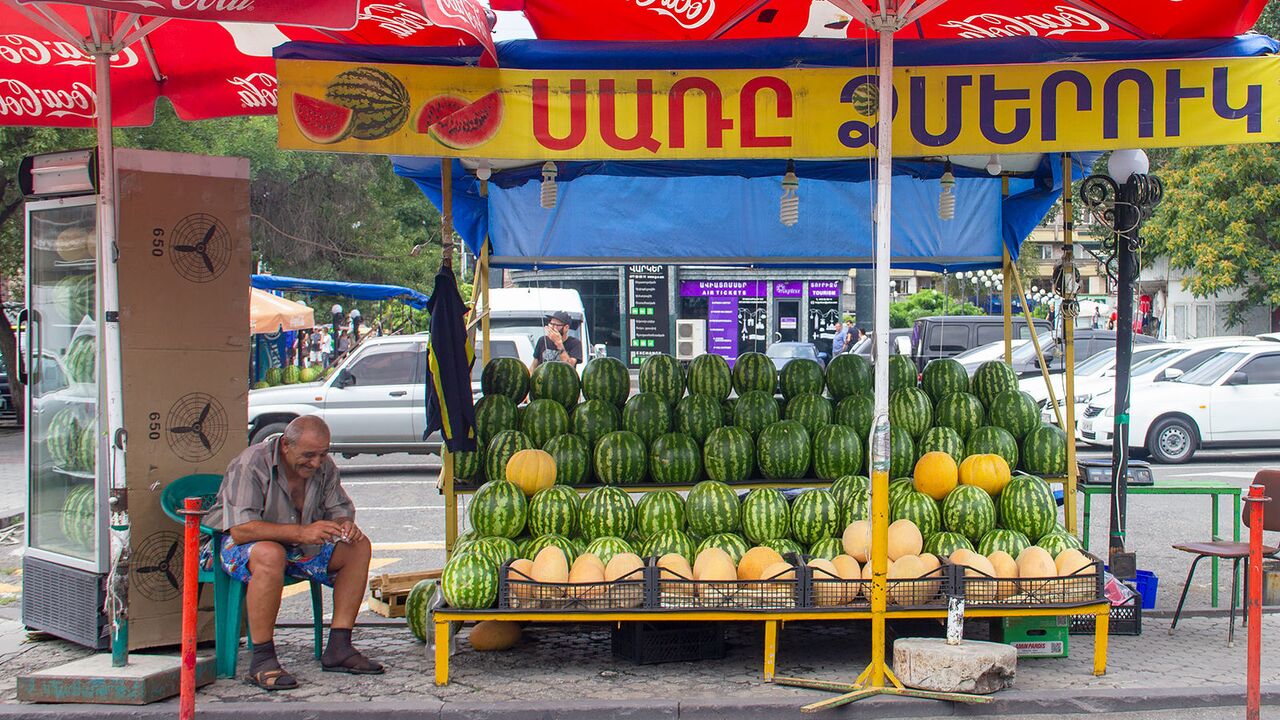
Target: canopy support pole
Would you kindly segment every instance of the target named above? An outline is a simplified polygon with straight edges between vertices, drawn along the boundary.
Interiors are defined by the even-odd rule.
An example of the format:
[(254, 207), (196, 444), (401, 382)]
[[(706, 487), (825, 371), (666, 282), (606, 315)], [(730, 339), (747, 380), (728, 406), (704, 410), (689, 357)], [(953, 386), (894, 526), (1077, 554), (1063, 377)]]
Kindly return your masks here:
[(1064, 334), (1063, 338), (1065, 366), (1064, 384), (1065, 416), (1060, 420), (1062, 429), (1067, 433), (1066, 454), (1066, 477), (1064, 483), (1064, 519), (1067, 532), (1077, 534), (1076, 499), (1078, 470), (1076, 465), (1074, 355), (1074, 327), (1078, 309), (1076, 298), (1074, 259), (1072, 184), (1073, 163), (1070, 153), (1063, 153), (1061, 157), (1062, 163), (1062, 181), (1063, 243), (1064, 251), (1061, 296), (1059, 315), (1063, 322)]

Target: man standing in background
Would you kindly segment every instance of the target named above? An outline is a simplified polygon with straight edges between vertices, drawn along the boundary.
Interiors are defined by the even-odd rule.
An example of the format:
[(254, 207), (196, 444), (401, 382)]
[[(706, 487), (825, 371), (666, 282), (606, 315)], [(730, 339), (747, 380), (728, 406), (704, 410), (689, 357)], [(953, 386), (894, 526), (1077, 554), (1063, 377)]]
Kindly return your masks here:
[(831, 356), (833, 358), (837, 355), (843, 353), (846, 347), (849, 336), (849, 326), (841, 320), (837, 320), (835, 324), (835, 334), (832, 341)]

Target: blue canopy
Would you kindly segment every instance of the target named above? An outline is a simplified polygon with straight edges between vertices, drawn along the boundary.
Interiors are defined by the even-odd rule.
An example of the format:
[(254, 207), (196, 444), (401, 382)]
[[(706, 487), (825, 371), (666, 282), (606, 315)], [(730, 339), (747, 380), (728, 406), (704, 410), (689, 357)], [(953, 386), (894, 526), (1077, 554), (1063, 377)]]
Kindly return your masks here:
[(251, 275), (251, 287), (268, 290), (304, 293), (314, 295), (333, 295), (373, 301), (390, 300), (398, 300), (411, 307), (420, 310), (425, 309), (430, 298), (422, 293), (409, 288), (399, 286), (319, 280), (260, 274)]

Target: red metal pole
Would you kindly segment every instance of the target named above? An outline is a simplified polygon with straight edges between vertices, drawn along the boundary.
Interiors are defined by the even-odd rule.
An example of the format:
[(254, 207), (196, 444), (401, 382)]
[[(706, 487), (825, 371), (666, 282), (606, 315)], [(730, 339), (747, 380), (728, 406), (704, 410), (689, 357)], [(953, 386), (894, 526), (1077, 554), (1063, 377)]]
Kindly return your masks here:
[(1250, 547), (1247, 572), (1249, 591), (1246, 600), (1246, 612), (1249, 625), (1247, 639), (1247, 720), (1260, 720), (1260, 679), (1261, 633), (1262, 577), (1263, 504), (1271, 499), (1264, 496), (1264, 486), (1255, 484), (1250, 487), (1247, 499), (1249, 511)]
[(179, 720), (195, 720), (195, 683), (199, 549), (199, 523), (202, 512), (202, 498), (190, 497), (184, 500), (185, 529), (184, 544), (182, 630)]

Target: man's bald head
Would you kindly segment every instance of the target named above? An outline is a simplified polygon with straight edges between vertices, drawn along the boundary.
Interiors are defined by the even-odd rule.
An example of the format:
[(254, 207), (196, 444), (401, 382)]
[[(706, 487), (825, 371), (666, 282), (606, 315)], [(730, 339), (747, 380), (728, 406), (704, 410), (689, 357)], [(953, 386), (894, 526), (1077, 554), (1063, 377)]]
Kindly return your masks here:
[(303, 480), (310, 479), (319, 469), (328, 457), (330, 437), (330, 432), (327, 425), (321, 418), (313, 416), (301, 416), (290, 422), (281, 437), (280, 452), (286, 469)]
[(317, 416), (306, 415), (295, 418), (288, 424), (283, 434), (283, 438), (288, 442), (295, 445), (302, 440), (304, 436), (313, 435), (327, 443), (330, 437), (330, 431), (324, 420)]

